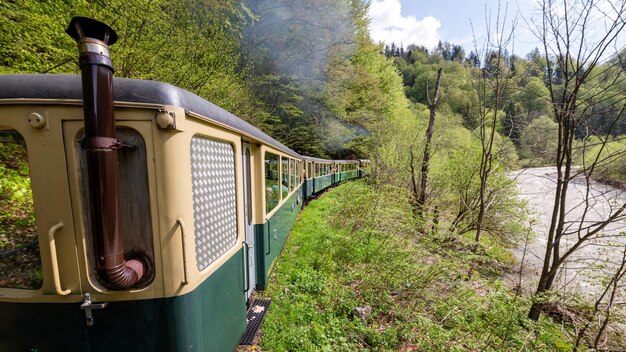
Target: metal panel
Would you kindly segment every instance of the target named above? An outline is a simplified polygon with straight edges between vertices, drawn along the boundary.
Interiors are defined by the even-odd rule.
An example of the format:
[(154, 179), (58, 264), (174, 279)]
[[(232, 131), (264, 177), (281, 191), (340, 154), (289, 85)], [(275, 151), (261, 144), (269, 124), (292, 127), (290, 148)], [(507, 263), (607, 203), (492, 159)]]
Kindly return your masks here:
[(236, 243), (237, 235), (235, 172), (235, 162), (234, 149), (232, 144), (194, 135), (191, 142), (191, 158), (195, 237), (197, 265), (199, 270), (203, 270), (225, 253)]

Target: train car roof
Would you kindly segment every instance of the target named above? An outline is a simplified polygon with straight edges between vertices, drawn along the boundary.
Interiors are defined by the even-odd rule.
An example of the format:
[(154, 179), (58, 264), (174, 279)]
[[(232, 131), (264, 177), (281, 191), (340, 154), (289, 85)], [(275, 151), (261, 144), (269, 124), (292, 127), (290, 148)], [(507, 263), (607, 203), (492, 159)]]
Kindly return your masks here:
[(342, 164), (357, 163), (360, 161), (356, 160), (332, 160), (336, 163)]
[(313, 157), (305, 156), (303, 157), (306, 161), (310, 161), (322, 163), (330, 163), (335, 162), (332, 160), (324, 159)]
[[(114, 78), (114, 101), (120, 103), (127, 102), (177, 106), (220, 123), (292, 156), (302, 158), (302, 156), (238, 117), (192, 93), (167, 83), (155, 81), (120, 78)], [(11, 74), (9, 75), (0, 75), (0, 100), (38, 99), (47, 100), (82, 100), (82, 88), (80, 75), (40, 74)]]

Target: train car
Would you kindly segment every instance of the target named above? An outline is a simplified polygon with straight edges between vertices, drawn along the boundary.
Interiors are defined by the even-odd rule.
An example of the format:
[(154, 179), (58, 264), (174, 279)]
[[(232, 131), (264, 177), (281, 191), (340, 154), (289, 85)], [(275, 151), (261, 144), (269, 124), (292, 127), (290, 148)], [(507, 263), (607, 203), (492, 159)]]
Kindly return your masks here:
[[(0, 254), (0, 351), (234, 351), (245, 329), (247, 304), (253, 291), (266, 288), (268, 278), (305, 198), (332, 185), (332, 160), (303, 157), (237, 117), (191, 93), (168, 84), (152, 81), (112, 78), (113, 71), (107, 48), (117, 40), (114, 30), (99, 22), (84, 18), (74, 18), (67, 31), (78, 43), (82, 76), (70, 75), (0, 75), (0, 148), (14, 148), (16, 157), (24, 158), (18, 169), (30, 178), (32, 198), (21, 212), (33, 214), (31, 223), (14, 234), (16, 242), (29, 242)], [(12, 167), (17, 161), (0, 161), (0, 167)]]
[(336, 170), (336, 174), (335, 178), (337, 183), (352, 179), (358, 177), (359, 177), (359, 160), (335, 160)]
[(255, 286), (259, 290), (265, 289), (270, 272), (287, 239), (288, 235), (306, 196), (304, 192), (304, 161), (298, 154), (286, 152), (283, 148), (279, 148), (280, 144), (270, 144), (261, 146), (258, 156), (263, 162), (265, 168), (262, 186), (258, 185), (264, 191), (259, 200), (259, 206), (262, 212), (260, 217), (263, 221), (255, 225), (256, 245), (253, 245), (256, 257), (250, 262), (255, 262), (258, 267), (256, 271), (257, 276)]
[(359, 160), (358, 161), (358, 177), (364, 177), (370, 174), (370, 160), (366, 159), (361, 159)]
[(333, 165), (334, 161), (325, 159), (310, 157), (304, 157), (304, 159), (307, 164), (307, 174), (306, 191), (307, 197), (325, 190), (333, 184), (334, 178)]

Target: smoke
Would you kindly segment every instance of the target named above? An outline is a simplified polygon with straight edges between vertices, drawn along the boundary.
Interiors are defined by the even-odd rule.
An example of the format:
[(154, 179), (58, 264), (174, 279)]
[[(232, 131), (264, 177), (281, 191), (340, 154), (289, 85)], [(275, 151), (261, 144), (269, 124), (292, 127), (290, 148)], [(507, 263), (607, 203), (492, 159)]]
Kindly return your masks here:
[(317, 0), (247, 0), (247, 6), (257, 16), (257, 20), (250, 23), (245, 33), (245, 40), (248, 57), (255, 69), (265, 70), (269, 68), (275, 73), (289, 75), (305, 81), (314, 80), (323, 80), (331, 57), (349, 58), (355, 49), (355, 27), (349, 1)]
[[(360, 126), (348, 123), (338, 116), (336, 96), (331, 96), (327, 84), (329, 78), (335, 77), (339, 66), (348, 64), (357, 49), (358, 28), (355, 22), (354, 5), (356, 0), (246, 0), (246, 6), (257, 18), (246, 27), (243, 43), (252, 85), (257, 85), (257, 91), (280, 117), (283, 125), (288, 126), (290, 131), (274, 133), (287, 145), (311, 156), (328, 157), (337, 157), (344, 154), (344, 148), (354, 139), (369, 133)], [(280, 76), (281, 79), (263, 79), (264, 75)], [(285, 101), (286, 91), (293, 99)], [(302, 133), (303, 128), (309, 129), (310, 133)], [(269, 85), (262, 82), (281, 82)]]

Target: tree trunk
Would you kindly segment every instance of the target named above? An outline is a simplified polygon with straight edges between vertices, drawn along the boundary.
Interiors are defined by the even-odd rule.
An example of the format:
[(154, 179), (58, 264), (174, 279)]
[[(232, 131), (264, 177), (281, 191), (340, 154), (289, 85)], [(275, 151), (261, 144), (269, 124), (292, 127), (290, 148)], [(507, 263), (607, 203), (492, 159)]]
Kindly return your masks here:
[(434, 131), (436, 112), (440, 97), (440, 87), (442, 76), (442, 68), (438, 68), (434, 98), (431, 102), (429, 95), (428, 86), (426, 87), (426, 91), (428, 99), (428, 107), (430, 111), (429, 123), (426, 132), (424, 150), (420, 173), (420, 187), (416, 199), (418, 215), (422, 218), (427, 198), (427, 188), (429, 165), (431, 155), (430, 150), (431, 142)]

